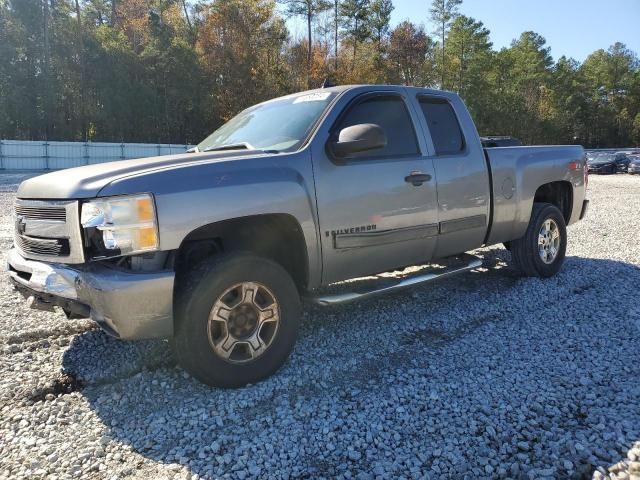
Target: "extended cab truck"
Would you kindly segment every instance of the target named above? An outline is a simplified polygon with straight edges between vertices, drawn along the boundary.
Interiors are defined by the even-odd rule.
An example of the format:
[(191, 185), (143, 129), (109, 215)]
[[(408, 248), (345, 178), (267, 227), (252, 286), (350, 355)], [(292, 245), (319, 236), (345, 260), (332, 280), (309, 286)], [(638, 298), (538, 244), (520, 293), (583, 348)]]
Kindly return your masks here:
[(398, 86), (343, 86), (289, 95), (249, 108), (214, 132), (190, 153), (85, 166), (28, 179), (19, 186), (16, 203), (15, 247), (8, 256), (10, 278), (34, 308), (62, 307), (69, 316), (92, 317), (106, 332), (123, 339), (170, 338), (180, 364), (200, 380), (212, 385), (237, 386), (255, 382), (275, 372), (286, 359), (296, 339), (303, 294), (322, 304), (335, 304), (464, 271), (481, 265), (477, 257), (463, 256), (464, 263), (438, 273), (419, 275), (369, 290), (321, 295), (316, 293), (322, 285), (458, 255), (481, 246), (503, 243), (511, 250), (514, 265), (525, 275), (547, 277), (556, 273), (563, 262), (567, 239), (566, 227), (585, 215), (587, 174), (583, 149), (578, 146), (511, 147), (483, 149), (470, 115), (459, 97), (453, 93)]

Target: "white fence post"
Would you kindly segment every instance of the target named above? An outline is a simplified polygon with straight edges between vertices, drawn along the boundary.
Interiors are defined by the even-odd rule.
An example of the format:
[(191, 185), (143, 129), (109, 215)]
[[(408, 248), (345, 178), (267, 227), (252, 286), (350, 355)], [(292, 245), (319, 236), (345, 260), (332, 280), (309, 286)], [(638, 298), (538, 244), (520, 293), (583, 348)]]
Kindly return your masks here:
[(83, 142), (83, 156), (85, 165), (88, 165), (89, 163), (89, 145), (87, 141)]
[(48, 141), (45, 141), (43, 144), (44, 148), (45, 168), (45, 170), (49, 170), (49, 145)]

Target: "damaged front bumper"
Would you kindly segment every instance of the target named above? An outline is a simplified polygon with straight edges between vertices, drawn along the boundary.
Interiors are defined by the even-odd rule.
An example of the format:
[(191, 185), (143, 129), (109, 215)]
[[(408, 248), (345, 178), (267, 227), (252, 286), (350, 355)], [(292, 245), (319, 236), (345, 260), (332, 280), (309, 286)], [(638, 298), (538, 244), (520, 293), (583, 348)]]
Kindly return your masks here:
[(32, 308), (50, 310), (55, 306), (59, 306), (73, 316), (89, 317), (100, 325), (108, 334), (124, 339), (169, 338), (173, 335), (173, 298), (174, 272), (169, 270), (150, 272), (138, 272), (119, 269), (99, 263), (79, 265), (70, 265), (40, 262), (26, 259), (14, 248), (8, 253), (8, 268), (11, 281), (20, 292), (27, 298)]

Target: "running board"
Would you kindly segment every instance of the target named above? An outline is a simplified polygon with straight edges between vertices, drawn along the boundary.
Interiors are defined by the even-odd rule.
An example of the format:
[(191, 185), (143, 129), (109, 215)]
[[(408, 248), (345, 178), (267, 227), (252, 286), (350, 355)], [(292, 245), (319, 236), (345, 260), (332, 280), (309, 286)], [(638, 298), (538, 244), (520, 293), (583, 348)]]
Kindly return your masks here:
[(437, 273), (418, 274), (413, 276), (394, 280), (391, 285), (387, 284), (380, 288), (375, 288), (358, 291), (351, 291), (343, 293), (321, 295), (308, 297), (310, 301), (322, 306), (330, 306), (359, 300), (377, 295), (394, 292), (405, 288), (446, 278), (480, 267), (483, 262), (481, 258), (468, 254), (464, 254), (455, 258), (461, 262), (463, 266), (456, 266), (455, 268), (445, 269)]

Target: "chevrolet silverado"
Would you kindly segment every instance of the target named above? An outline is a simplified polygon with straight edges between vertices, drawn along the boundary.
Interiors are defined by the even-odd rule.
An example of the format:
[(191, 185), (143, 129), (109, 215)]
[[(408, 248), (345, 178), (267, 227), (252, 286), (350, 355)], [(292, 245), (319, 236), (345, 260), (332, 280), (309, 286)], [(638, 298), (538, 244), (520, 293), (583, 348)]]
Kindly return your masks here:
[[(525, 276), (550, 277), (562, 267), (567, 241), (567, 226), (584, 217), (588, 204), (585, 195), (588, 177), (584, 152), (581, 146), (547, 146), (484, 148), (469, 113), (457, 94), (415, 87), (366, 85), (325, 88), (272, 99), (243, 111), (185, 154), (96, 164), (54, 172), (23, 181), (18, 190), (15, 206), (15, 247), (8, 253), (8, 269), (12, 282), (33, 308), (50, 309), (60, 306), (69, 317), (90, 317), (108, 333), (122, 339), (169, 338), (179, 363), (196, 378), (210, 385), (231, 387), (254, 383), (272, 374), (285, 362), (296, 340), (303, 296), (322, 305), (332, 305), (437, 279), (481, 266), (479, 258), (463, 253), (485, 245), (504, 244), (510, 251), (514, 266)], [(323, 293), (321, 286), (453, 257), (459, 262), (455, 266), (349, 291)]]

